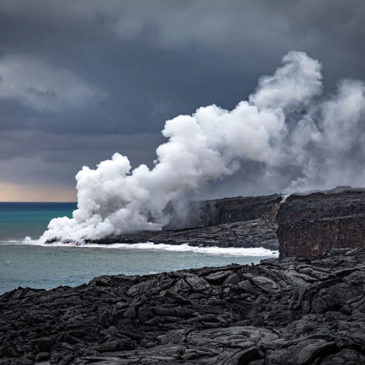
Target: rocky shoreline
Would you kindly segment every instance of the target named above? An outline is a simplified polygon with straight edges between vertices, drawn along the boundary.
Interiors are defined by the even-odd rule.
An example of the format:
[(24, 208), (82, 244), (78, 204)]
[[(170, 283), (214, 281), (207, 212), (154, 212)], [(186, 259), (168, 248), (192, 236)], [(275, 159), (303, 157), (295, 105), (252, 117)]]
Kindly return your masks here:
[(247, 364), (251, 365), (280, 364), (303, 365), (365, 364), (365, 249), (337, 251), (310, 259), (304, 258), (269, 259), (258, 265), (234, 265), (218, 268), (206, 268), (142, 276), (104, 276), (95, 278), (89, 283), (75, 288), (61, 287), (49, 291), (20, 288), (0, 296), (0, 364), (184, 364)]
[[(117, 235), (111, 235), (101, 239), (87, 240), (88, 243), (108, 244), (117, 243), (131, 243), (150, 242), (177, 245), (187, 243), (192, 246), (202, 246), (237, 247), (244, 248), (261, 247), (272, 250), (278, 250), (279, 245), (276, 233), (277, 229), (276, 216), (282, 197), (277, 194), (268, 196), (248, 197), (238, 197), (190, 203), (181, 207), (180, 211), (171, 215), (171, 222), (165, 229), (158, 231), (146, 231)], [(180, 209), (175, 206), (175, 211)]]
[(277, 227), (277, 223), (259, 218), (252, 220), (220, 224), (206, 227), (202, 227), (178, 230), (145, 231), (121, 235), (110, 236), (97, 240), (88, 240), (87, 243), (111, 244), (120, 242), (134, 244), (132, 243), (149, 242), (176, 245), (187, 243), (192, 246), (196, 246), (209, 247), (213, 246), (224, 247), (238, 247), (243, 248), (262, 247), (272, 250), (278, 250), (279, 245), (276, 233)]
[(164, 243), (176, 245), (185, 243), (194, 246), (243, 247), (263, 247), (267, 249), (280, 251), (280, 257), (301, 256), (313, 256), (322, 254), (334, 248), (365, 248), (365, 189), (338, 188), (327, 192), (318, 192), (305, 195), (299, 195), (293, 194), (285, 199), (278, 195), (244, 198), (240, 197), (201, 202), (196, 202), (189, 207), (185, 209), (184, 213), (190, 216), (187, 227), (176, 228), (176, 223), (164, 230), (158, 231), (148, 231), (119, 235), (114, 235), (95, 240), (88, 240), (93, 243), (106, 244), (122, 242), (127, 243), (151, 242), (156, 243)]

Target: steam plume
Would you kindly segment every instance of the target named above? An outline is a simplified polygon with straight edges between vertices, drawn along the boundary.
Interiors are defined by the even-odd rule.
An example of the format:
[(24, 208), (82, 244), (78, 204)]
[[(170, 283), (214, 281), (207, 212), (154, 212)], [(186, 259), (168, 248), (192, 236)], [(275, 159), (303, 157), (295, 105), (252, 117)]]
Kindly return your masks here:
[[(169, 220), (164, 211), (169, 202), (201, 188), (206, 183), (239, 173), (241, 167), (253, 162), (261, 167), (257, 177), (268, 183), (270, 176), (273, 187), (287, 191), (326, 188), (341, 184), (352, 184), (363, 185), (365, 178), (363, 163), (365, 139), (363, 128), (365, 101), (364, 85), (361, 81), (345, 80), (340, 82), (336, 94), (323, 97), (321, 67), (320, 63), (301, 52), (290, 52), (283, 59), (283, 63), (272, 76), (265, 76), (260, 79), (256, 90), (247, 101), (241, 101), (231, 112), (214, 105), (199, 108), (193, 115), (181, 115), (166, 122), (162, 133), (168, 140), (156, 149), (157, 158), (152, 169), (143, 164), (132, 170), (128, 158), (116, 152), (110, 160), (101, 162), (95, 170), (85, 167), (76, 175), (78, 195), (78, 208), (71, 219), (65, 217), (52, 220), (42, 239), (52, 238), (81, 240), (134, 231), (160, 229)], [(243, 176), (242, 185), (246, 182)]]

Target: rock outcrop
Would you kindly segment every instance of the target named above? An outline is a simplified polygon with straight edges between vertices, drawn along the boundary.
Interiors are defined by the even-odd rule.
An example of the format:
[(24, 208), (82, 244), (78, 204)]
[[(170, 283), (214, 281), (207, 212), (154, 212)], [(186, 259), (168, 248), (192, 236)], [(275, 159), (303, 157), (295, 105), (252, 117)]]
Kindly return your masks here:
[(312, 256), (322, 254), (334, 248), (357, 248), (365, 247), (365, 191), (360, 189), (345, 190), (340, 192), (334, 191), (326, 193), (315, 193), (307, 195), (290, 195), (285, 202), (281, 204), (277, 215), (278, 229), (277, 234), (280, 244), (280, 257), (299, 256)]
[(270, 195), (272, 196), (250, 197), (244, 198), (240, 197), (198, 202), (192, 202), (182, 207), (183, 213), (174, 216), (166, 229), (159, 231), (147, 231), (118, 235), (113, 235), (97, 240), (89, 240), (88, 242), (107, 244), (120, 242), (127, 243), (151, 242), (158, 243), (177, 244), (188, 243), (194, 246), (246, 247), (262, 247), (274, 250), (278, 250), (278, 242), (276, 234), (277, 227), (275, 219), (277, 210), (280, 204), (281, 195)]
[(365, 250), (344, 250), (310, 259), (302, 258), (298, 259), (268, 260), (259, 265), (244, 266), (234, 265), (218, 268), (206, 268), (143, 276), (104, 276), (95, 278), (88, 284), (74, 288), (60, 287), (50, 291), (20, 288), (0, 296), (0, 364), (164, 364), (199, 364), (298, 365), (313, 364), (320, 365), (365, 364)]

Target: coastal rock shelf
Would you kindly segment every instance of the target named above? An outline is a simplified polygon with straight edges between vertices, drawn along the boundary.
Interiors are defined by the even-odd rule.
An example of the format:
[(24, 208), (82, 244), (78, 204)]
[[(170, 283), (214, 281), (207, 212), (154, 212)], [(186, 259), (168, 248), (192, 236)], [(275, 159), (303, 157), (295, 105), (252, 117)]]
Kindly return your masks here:
[[(171, 223), (162, 231), (145, 231), (119, 235), (112, 235), (96, 240), (88, 240), (87, 242), (103, 244), (120, 243), (130, 243), (151, 242), (177, 245), (187, 243), (193, 246), (243, 247), (241, 248), (262, 247), (272, 250), (278, 250), (279, 245), (276, 233), (277, 228), (276, 219), (276, 213), (282, 199), (280, 195), (276, 195), (253, 197), (239, 197), (193, 202), (184, 205), (177, 216), (171, 213)], [(175, 206), (174, 210), (170, 207), (174, 212), (179, 209)]]
[(89, 242), (101, 244), (110, 244), (118, 242), (131, 243), (150, 242), (177, 245), (187, 243), (192, 246), (201, 246), (208, 247), (212, 246), (227, 247), (241, 247), (245, 248), (262, 247), (272, 250), (278, 250), (279, 245), (276, 234), (277, 227), (276, 223), (258, 218), (254, 220), (222, 224), (211, 226), (180, 230), (145, 231), (121, 235), (109, 236), (103, 239), (88, 241)]
[(60, 287), (50, 291), (19, 288), (0, 296), (0, 364), (217, 364), (238, 364), (261, 365), (287, 364), (296, 365), (314, 364), (321, 365), (365, 364), (365, 249), (337, 251), (310, 259), (302, 258), (269, 259), (258, 265), (234, 265), (218, 268), (206, 268), (143, 276), (103, 276), (95, 278), (88, 284), (74, 288)]

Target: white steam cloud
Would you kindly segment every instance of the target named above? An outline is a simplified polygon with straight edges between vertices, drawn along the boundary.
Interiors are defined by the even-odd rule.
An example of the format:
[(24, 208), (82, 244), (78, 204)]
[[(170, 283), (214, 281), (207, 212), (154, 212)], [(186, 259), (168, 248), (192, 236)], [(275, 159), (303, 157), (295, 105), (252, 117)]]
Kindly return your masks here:
[(239, 172), (241, 167), (248, 163), (257, 163), (260, 167), (260, 175), (266, 182), (268, 177), (286, 176), (280, 179), (281, 187), (273, 180), (272, 185), (287, 192), (352, 184), (364, 186), (365, 176), (363, 165), (365, 135), (363, 131), (365, 104), (365, 86), (361, 81), (345, 80), (339, 83), (337, 93), (326, 98), (323, 94), (321, 64), (302, 52), (290, 52), (283, 59), (283, 63), (272, 76), (265, 76), (260, 79), (255, 93), (250, 96), (248, 101), (241, 101), (231, 112), (214, 105), (199, 108), (193, 115), (182, 115), (167, 121), (162, 133), (168, 140), (157, 148), (155, 165), (151, 170), (144, 164), (132, 170), (128, 158), (116, 152), (110, 160), (101, 162), (94, 171), (86, 166), (76, 175), (78, 195), (78, 208), (71, 219), (65, 217), (52, 220), (42, 239), (74, 239), (79, 241), (139, 230), (159, 229), (169, 221), (164, 211), (169, 202), (202, 188), (205, 184)]

